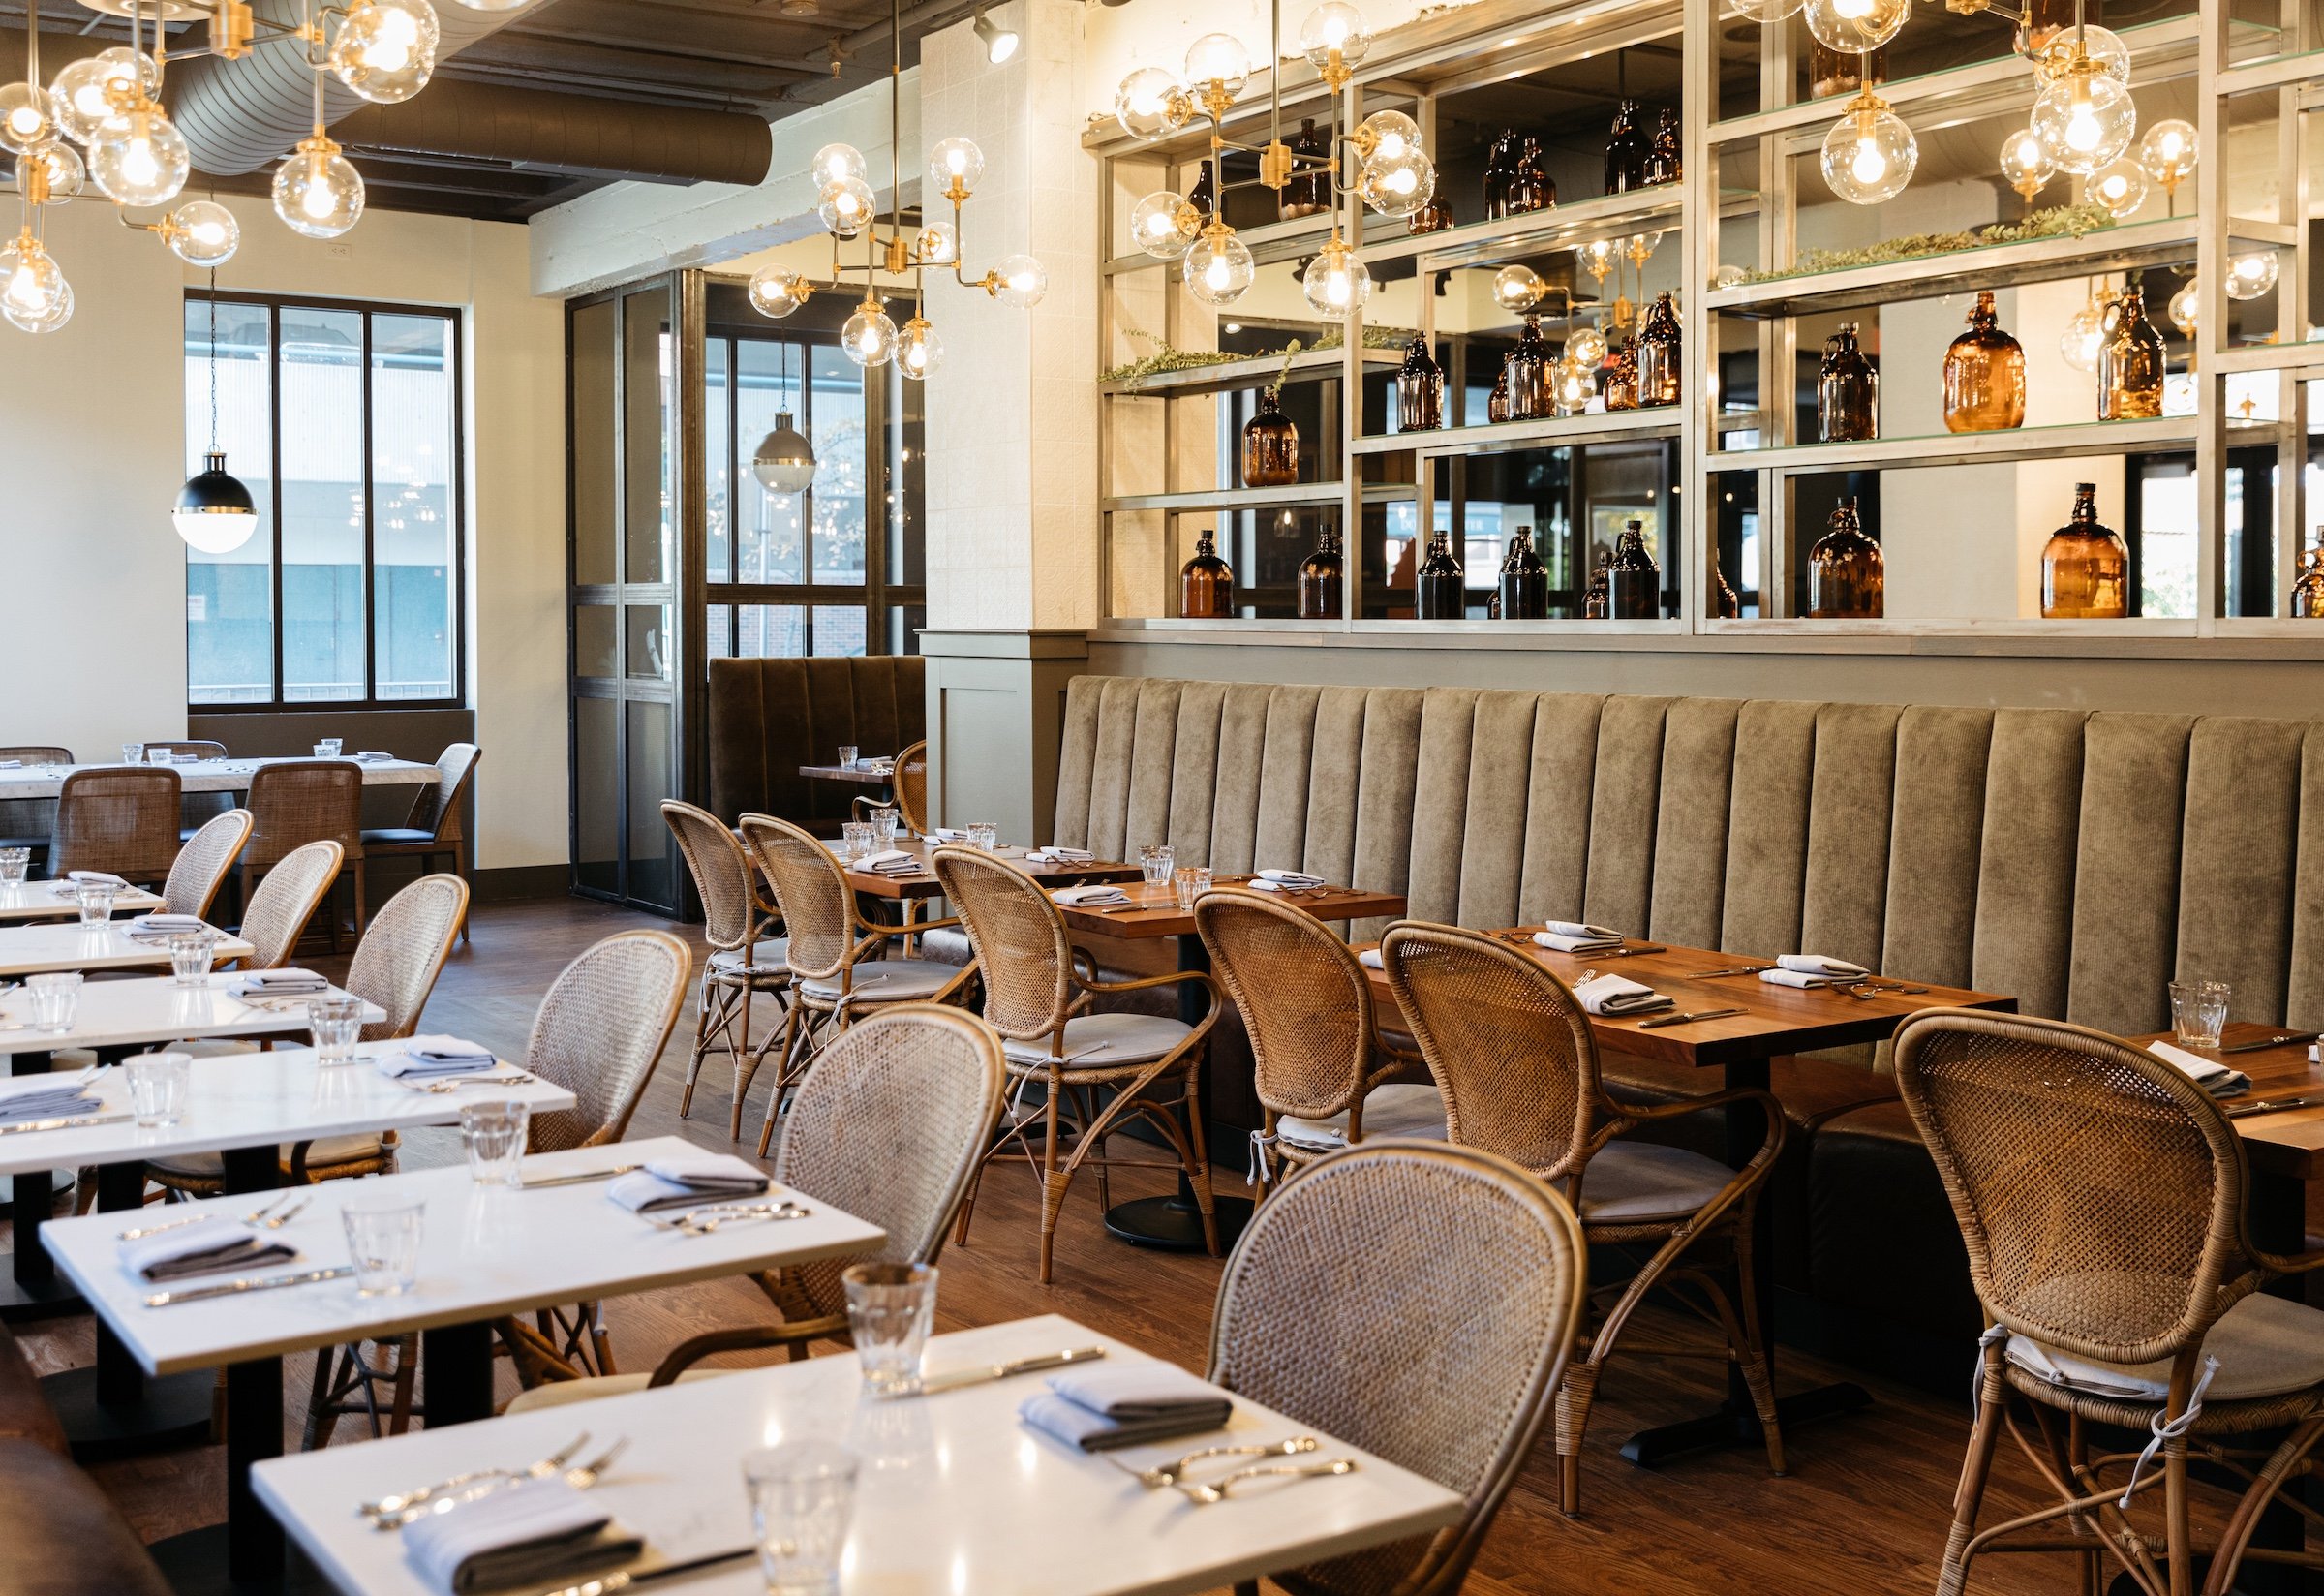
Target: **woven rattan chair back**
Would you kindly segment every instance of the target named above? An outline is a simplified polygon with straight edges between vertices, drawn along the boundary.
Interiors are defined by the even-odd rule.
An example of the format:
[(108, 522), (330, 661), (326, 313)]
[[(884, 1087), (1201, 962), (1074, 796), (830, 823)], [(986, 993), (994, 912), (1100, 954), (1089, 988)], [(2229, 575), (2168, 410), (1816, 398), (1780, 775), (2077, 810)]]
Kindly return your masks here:
[(1071, 943), (1064, 920), (1040, 884), (1020, 870), (992, 855), (970, 848), (941, 845), (931, 852), (931, 866), (966, 930), (985, 992), (984, 1016), (1006, 1039), (1038, 1040), (1061, 1032), (1073, 996)]
[(759, 917), (749, 858), (731, 831), (711, 813), (679, 801), (665, 799), (659, 808), (686, 860), (704, 911), (706, 940), (715, 951), (739, 950), (749, 944)]
[(363, 1028), (362, 1040), (369, 1042), (410, 1036), (416, 1029), (420, 1015), (468, 910), (471, 890), (456, 874), (427, 875), (401, 890), (372, 917), (353, 955), (343, 989), (382, 1008), (385, 1019)]
[(162, 751), (175, 758), (185, 758), (225, 760), (228, 756), (228, 750), (222, 742), (211, 740), (176, 740), (172, 741), (149, 741), (142, 745), (148, 758), (156, 751)]
[(924, 740), (908, 746), (900, 752), (893, 772), (892, 789), (903, 822), (915, 834), (925, 835), (929, 828), (927, 796), (928, 783), (928, 745)]
[(804, 980), (835, 978), (847, 962), (854, 946), (853, 896), (843, 870), (829, 846), (803, 828), (769, 814), (746, 813), (739, 822), (746, 843), (769, 885), (788, 939), (788, 967)]
[[(48, 798), (0, 800), (0, 838), (23, 842), (46, 841), (51, 835), (56, 800)], [(0, 760), (12, 760), (22, 766), (68, 765), (74, 762), (70, 749), (47, 745), (0, 746)]]
[(246, 868), (270, 871), (294, 849), (317, 841), (336, 841), (347, 857), (360, 857), (362, 767), (344, 759), (260, 764), (253, 774), (246, 803), (254, 817), (253, 833), (243, 861)]
[(278, 968), (290, 961), (307, 925), (337, 881), (346, 855), (335, 841), (319, 841), (290, 851), (270, 871), (249, 898), (239, 934), (254, 946), (254, 954), (243, 962), (243, 968)]
[[(181, 795), (180, 812), (181, 827), (196, 828), (235, 807), (232, 793), (225, 791), (186, 791)], [(175, 758), (225, 760), (229, 755), (226, 745), (213, 740), (170, 740), (145, 743), (141, 746), (149, 759), (157, 749)]]
[(691, 969), (691, 952), (677, 936), (656, 930), (634, 930), (608, 936), (584, 952), (562, 971), (543, 998), (528, 1043), (525, 1069), (573, 1092), (578, 1102), (574, 1110), (536, 1115), (531, 1120), (530, 1151), (542, 1152), (621, 1140), (676, 1021)]
[(47, 871), (55, 879), (78, 870), (108, 872), (137, 882), (165, 880), (178, 852), (181, 782), (175, 770), (166, 767), (101, 767), (76, 771), (65, 779), (58, 799)]
[(203, 823), (180, 847), (166, 878), (162, 894), (166, 912), (207, 917), (217, 894), (250, 836), (253, 818), (247, 810), (230, 809)]
[[(776, 1182), (881, 1227), (888, 1239), (876, 1257), (889, 1262), (933, 1262), (991, 1138), (1002, 1102), (1005, 1079), (999, 1039), (984, 1022), (958, 1009), (931, 1003), (893, 1004), (836, 1036), (820, 1051), (794, 1096), (775, 1160)], [(846, 1312), (841, 1274), (853, 1259), (837, 1259), (799, 1268), (796, 1281), (818, 1315)]]
[(405, 823), (408, 828), (423, 830), (438, 842), (460, 841), (464, 836), (465, 813), (465, 789), (481, 755), (480, 748), (471, 743), (455, 743), (446, 747), (437, 759), (438, 780), (418, 790)]
[(1323, 923), (1289, 904), (1252, 892), (1227, 890), (1207, 893), (1195, 904), (1196, 926), (1220, 982), (1243, 1019), (1255, 1062), (1256, 1094), (1263, 1106), (1274, 1112), (1320, 1120), (1345, 1112), (1361, 1092), (1373, 1052), (1376, 1021), (1365, 972), (1349, 947)]
[(2215, 1101), (2170, 1064), (2108, 1035), (2061, 1023), (1962, 1010), (1932, 1010), (1913, 1016), (1896, 1033), (1894, 1057), (1899, 1090), (1936, 1163), (1964, 1236), (1975, 1291), (1997, 1323), (2085, 1358), (2128, 1366), (2170, 1357), (2200, 1338), (2217, 1317), (2257, 1281), (2243, 1225), (2246, 1169), (2241, 1144)]
[(1601, 1097), (1598, 1060), (1586, 1014), (1564, 983), (1525, 953), (1490, 936), (1448, 926), (1407, 922), (1391, 928), (1383, 945), (1384, 967), (1407, 1025), (1443, 1094), (1450, 1141), (1494, 1152), (1551, 1180), (1577, 1175), (1586, 1156), (1594, 1111)]
[(1511, 1163), (1476, 1150), (1408, 1142), (1368, 1142), (1294, 1173), (1254, 1214), (1227, 1265), (1215, 1306), (1208, 1376), (1215, 1383), (1436, 1482), (1466, 1498), (1463, 1519), (1428, 1538), (1409, 1540), (1309, 1567), (1281, 1581), (1293, 1591), (1426, 1594), (1456, 1589), (1538, 1432), (1574, 1343), (1586, 1293), (1585, 1244), (1565, 1199)]

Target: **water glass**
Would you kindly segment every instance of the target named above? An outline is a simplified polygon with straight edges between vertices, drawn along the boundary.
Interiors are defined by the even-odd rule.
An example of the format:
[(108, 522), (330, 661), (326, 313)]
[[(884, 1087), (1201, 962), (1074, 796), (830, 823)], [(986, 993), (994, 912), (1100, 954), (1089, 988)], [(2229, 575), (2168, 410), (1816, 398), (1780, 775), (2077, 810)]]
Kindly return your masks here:
[(849, 822), (841, 824), (841, 855), (848, 864), (860, 861), (872, 851), (873, 829), (870, 822)]
[(852, 1335), (867, 1394), (878, 1396), (913, 1396), (921, 1390), (922, 1359), (937, 1295), (938, 1270), (928, 1264), (867, 1263), (849, 1267), (842, 1274)]
[(30, 848), (22, 846), (0, 847), (0, 886), (19, 886), (25, 881), (30, 863)]
[(893, 847), (901, 821), (900, 812), (896, 808), (884, 806), (872, 810), (870, 821), (874, 846), (883, 850)]
[(859, 763), (860, 748), (854, 745), (841, 745), (838, 751), (840, 762), (842, 768), (850, 770), (856, 769)]
[(76, 1015), (83, 978), (79, 972), (52, 972), (30, 976), (25, 983), (31, 1009), (31, 1024), (35, 1029), (50, 1033), (63, 1033), (72, 1029)]
[(964, 828), (969, 845), (982, 851), (993, 852), (998, 849), (998, 828), (994, 822), (970, 822)]
[(1164, 884), (1172, 881), (1175, 868), (1175, 850), (1170, 844), (1146, 844), (1140, 849), (1140, 861), (1144, 881), (1148, 884)]
[(769, 1596), (838, 1596), (841, 1559), (852, 1519), (859, 1464), (855, 1454), (833, 1441), (803, 1437), (746, 1455), (742, 1462), (764, 1581)]
[(2169, 990), (2176, 1041), (2185, 1047), (2217, 1048), (2228, 1009), (2230, 987), (2227, 983), (2209, 981), (2171, 982)]
[(463, 1104), (459, 1118), (459, 1126), (473, 1180), (479, 1185), (514, 1187), (521, 1184), (520, 1168), (528, 1144), (530, 1105), (516, 1100), (473, 1100)]
[(167, 939), (174, 981), (180, 987), (205, 987), (212, 967), (217, 937), (216, 933), (206, 930), (173, 935)]
[(174, 1125), (183, 1116), (190, 1086), (190, 1055), (179, 1052), (158, 1052), (130, 1058), (124, 1064), (136, 1124), (143, 1129)]
[(363, 1022), (363, 1003), (354, 997), (327, 997), (313, 1000), (306, 1005), (311, 1038), (320, 1065), (347, 1064), (353, 1057)]
[(152, 765), (168, 765), (174, 763), (173, 752), (166, 746), (148, 746), (143, 752), (146, 762)]
[(343, 1224), (359, 1294), (366, 1297), (399, 1295), (412, 1289), (416, 1281), (425, 1199), (405, 1195), (359, 1193), (349, 1198), (342, 1210)]
[(342, 739), (337, 737), (326, 737), (319, 740), (314, 746), (315, 756), (321, 758), (338, 758), (344, 746)]
[(1182, 867), (1173, 871), (1172, 880), (1176, 905), (1183, 912), (1191, 912), (1197, 898), (1212, 887), (1212, 873), (1206, 867)]
[(108, 882), (83, 881), (75, 885), (80, 924), (84, 926), (104, 925), (111, 919), (117, 888)]
[(138, 765), (145, 762), (145, 746), (140, 742), (126, 742), (121, 745), (121, 762), (127, 765)]

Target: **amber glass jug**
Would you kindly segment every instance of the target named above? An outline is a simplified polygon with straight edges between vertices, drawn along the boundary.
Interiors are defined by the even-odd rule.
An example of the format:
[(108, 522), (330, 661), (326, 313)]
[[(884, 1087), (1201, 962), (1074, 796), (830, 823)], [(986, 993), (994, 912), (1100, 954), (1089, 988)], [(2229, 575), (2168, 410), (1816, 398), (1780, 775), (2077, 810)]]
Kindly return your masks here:
[(1219, 619), (1232, 617), (1234, 577), (1230, 566), (1216, 553), (1213, 531), (1206, 528), (1198, 536), (1196, 553), (1181, 567), (1179, 614), (1186, 618)]
[(1516, 140), (1515, 132), (1504, 129), (1491, 142), (1488, 148), (1483, 178), (1485, 220), (1497, 220), (1507, 216), (1508, 187)]
[(2107, 420), (2157, 417), (2161, 413), (2166, 355), (2161, 336), (2146, 318), (2142, 290), (2133, 284), (2108, 307), (2098, 359), (2098, 419)]
[(1544, 417), (1553, 414), (1553, 357), (1542, 337), (1538, 316), (1527, 315), (1516, 346), (1504, 359), (1503, 370), (1506, 385), (1508, 419), (1518, 420)]
[(1514, 535), (1498, 574), (1498, 614), (1504, 620), (1539, 620), (1547, 618), (1548, 590), (1546, 569), (1535, 550), (1531, 526), (1519, 526)]
[(1658, 112), (1656, 129), (1650, 141), (1643, 171), (1644, 184), (1653, 185), (1678, 182), (1683, 175), (1681, 137), (1678, 112), (1666, 107)]
[(1605, 192), (1609, 195), (1627, 192), (1644, 186), (1647, 160), (1650, 152), (1649, 140), (1641, 126), (1641, 107), (1636, 100), (1626, 98), (1619, 102), (1605, 152)]
[(1396, 375), (1397, 429), (1402, 432), (1440, 429), (1443, 425), (1444, 375), (1432, 356), (1426, 338), (1416, 332)]
[(1676, 405), (1680, 402), (1682, 367), (1681, 348), (1682, 334), (1671, 294), (1667, 291), (1660, 293), (1643, 317), (1636, 351), (1636, 408), (1652, 408)]
[(1639, 354), (1631, 338), (1626, 334), (1620, 345), (1608, 354), (1605, 364), (1605, 405), (1608, 411), (1629, 411), (1640, 408)]
[(1857, 323), (1843, 323), (1827, 341), (1819, 375), (1817, 408), (1819, 440), (1823, 442), (1870, 441), (1878, 437), (1878, 374), (1859, 349)]
[(1556, 203), (1556, 189), (1544, 166), (1539, 138), (1528, 136), (1521, 139), (1505, 178), (1505, 200), (1503, 209), (1506, 216), (1517, 216), (1553, 208)]
[(1455, 219), (1439, 191), (1409, 218), (1407, 225), (1408, 233), (1417, 236), (1450, 230), (1455, 226)]
[(1583, 618), (1587, 620), (1603, 620), (1608, 618), (1610, 580), (1610, 558), (1602, 552), (1583, 598)]
[(1942, 365), (1942, 410), (1947, 430), (1958, 433), (2012, 429), (2023, 425), (2026, 407), (2026, 359), (2022, 346), (2013, 336), (1999, 327), (1993, 292), (1981, 290), (1968, 320), (1968, 329), (1949, 344)]
[(2041, 611), (2043, 619), (2118, 619), (2126, 617), (2127, 550), (2119, 533), (2097, 522), (2095, 509), (2095, 483), (2077, 483), (2070, 520), (2053, 534), (2043, 549), (2041, 568)]
[(1300, 566), (1297, 586), (1297, 614), (1300, 619), (1339, 619), (1342, 614), (1344, 557), (1340, 535), (1336, 526), (1328, 525), (1320, 531), (1318, 545)]
[(1856, 499), (1844, 499), (1829, 517), (1826, 533), (1810, 549), (1808, 578), (1808, 617), (1815, 619), (1880, 619), (1884, 614), (1884, 556), (1880, 544), (1861, 528)]
[(1243, 426), (1241, 437), (1243, 485), (1254, 488), (1294, 485), (1299, 481), (1300, 445), (1296, 425), (1280, 411), (1278, 390), (1273, 385), (1264, 389), (1259, 409)]
[(1641, 520), (1630, 519), (1619, 537), (1607, 569), (1608, 589), (1607, 617), (1613, 619), (1659, 619), (1661, 615), (1661, 583), (1659, 566), (1644, 542)]
[(1465, 572), (1449, 546), (1449, 532), (1439, 529), (1430, 534), (1425, 555), (1416, 574), (1417, 600), (1416, 613), (1421, 620), (1460, 620), (1466, 617)]
[(1486, 409), (1488, 421), (1494, 423), (1506, 422), (1511, 419), (1511, 396), (1506, 357), (1501, 367), (1496, 373), (1493, 385), (1487, 397)]
[(2324, 539), (2309, 551), (2306, 564), (2297, 576), (2292, 587), (2289, 613), (2292, 618), (2324, 619)]
[(1326, 161), (1330, 151), (1328, 138), (1318, 133), (1315, 119), (1304, 117), (1300, 133), (1288, 142), (1295, 155), (1314, 158), (1317, 165), (1295, 169), (1295, 173), (1279, 192), (1279, 215), (1286, 220), (1321, 213), (1331, 200), (1330, 170)]

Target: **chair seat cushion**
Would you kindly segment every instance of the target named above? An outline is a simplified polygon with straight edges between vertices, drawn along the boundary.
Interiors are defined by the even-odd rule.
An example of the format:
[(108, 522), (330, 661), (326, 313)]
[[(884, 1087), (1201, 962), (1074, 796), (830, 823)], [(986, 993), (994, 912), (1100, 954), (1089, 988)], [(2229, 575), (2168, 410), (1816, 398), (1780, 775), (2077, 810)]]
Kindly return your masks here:
[(0, 1524), (7, 1525), (7, 1554), (0, 1557), (0, 1596), (83, 1596), (90, 1591), (109, 1596), (169, 1596), (171, 1587), (137, 1534), (93, 1478), (73, 1462), (29, 1439), (0, 1438)]
[[(306, 1163), (311, 1169), (380, 1155), (382, 1141), (377, 1132), (317, 1139), (309, 1145)], [(216, 1179), (223, 1176), (223, 1156), (216, 1152), (193, 1152), (147, 1159), (148, 1168), (188, 1177)], [(292, 1154), (294, 1144), (283, 1144), (279, 1151), (281, 1159), (287, 1163)]]
[[(870, 960), (855, 966), (852, 972), (853, 996), (857, 1002), (887, 1002), (930, 998), (962, 974), (958, 966), (919, 959)], [(802, 983), (801, 990), (810, 997), (829, 999), (840, 997), (841, 989), (839, 979), (811, 980)]]
[[(1386, 1084), (1375, 1088), (1365, 1098), (1361, 1132), (1366, 1141), (1389, 1137), (1444, 1140), (1448, 1134), (1441, 1092), (1435, 1087), (1410, 1084)], [(1283, 1143), (1310, 1151), (1334, 1151), (1346, 1146), (1346, 1114), (1322, 1120), (1287, 1115), (1277, 1120), (1276, 1134)]]
[[(1169, 1054), (1182, 1044), (1193, 1028), (1182, 1021), (1159, 1016), (1125, 1012), (1110, 1012), (1074, 1018), (1065, 1023), (1061, 1047), (1068, 1068), (1110, 1068), (1150, 1061)], [(1045, 1040), (1010, 1040), (1004, 1043), (1004, 1055), (1010, 1062), (1024, 1065), (1045, 1065), (1051, 1058), (1050, 1044)]]
[[(503, 1409), (504, 1416), (648, 1390), (651, 1372), (643, 1372), (544, 1382), (519, 1394)], [(678, 1375), (679, 1384), (726, 1376), (749, 1370), (718, 1368), (686, 1370)]]
[(434, 834), (422, 828), (403, 827), (364, 828), (359, 835), (365, 845), (411, 845), (435, 842)]
[(1683, 1217), (1703, 1208), (1733, 1177), (1734, 1172), (1711, 1158), (1680, 1148), (1616, 1139), (1590, 1157), (1581, 1183), (1579, 1213), (1585, 1223), (1606, 1224), (1659, 1221)]
[(753, 944), (746, 961), (743, 949), (722, 950), (712, 954), (709, 963), (712, 972), (719, 974), (742, 974), (778, 975), (785, 972), (787, 964), (788, 937), (763, 939)]
[[(2230, 1401), (2272, 1396), (2324, 1385), (2324, 1311), (2287, 1299), (2255, 1293), (2241, 1300), (2215, 1324), (2205, 1340), (2204, 1353), (2219, 1361), (2205, 1399)], [(2165, 1359), (2130, 1366), (2092, 1360), (2047, 1346), (2033, 1337), (2011, 1335), (2004, 1347), (2010, 1363), (2045, 1383), (2119, 1399), (2160, 1402), (2166, 1398), (2172, 1361)]]

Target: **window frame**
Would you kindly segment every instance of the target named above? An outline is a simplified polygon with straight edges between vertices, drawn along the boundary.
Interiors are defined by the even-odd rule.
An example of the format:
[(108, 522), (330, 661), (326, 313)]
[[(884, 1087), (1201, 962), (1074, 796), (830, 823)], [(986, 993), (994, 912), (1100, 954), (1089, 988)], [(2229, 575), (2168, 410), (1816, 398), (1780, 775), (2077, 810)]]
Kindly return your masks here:
[[(468, 612), (466, 498), (468, 425), (465, 381), (465, 311), (458, 306), (187, 288), (185, 305), (232, 304), (263, 308), (267, 316), (269, 456), (268, 463), (271, 612), (270, 696), (263, 700), (196, 701), (189, 668), (188, 712), (200, 715), (429, 711), (467, 708), (466, 683)], [(284, 695), (285, 638), (283, 536), (281, 320), (285, 309), (359, 314), (363, 331), (359, 367), (362, 434), (364, 692), (359, 698), (290, 699)], [(373, 429), (373, 321), (376, 316), (432, 318), (446, 322), (451, 407), (451, 450), (448, 496), (451, 541), (446, 585), (451, 597), (450, 695), (431, 698), (378, 696), (378, 588), (376, 578), (377, 497)]]

